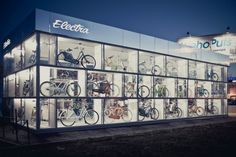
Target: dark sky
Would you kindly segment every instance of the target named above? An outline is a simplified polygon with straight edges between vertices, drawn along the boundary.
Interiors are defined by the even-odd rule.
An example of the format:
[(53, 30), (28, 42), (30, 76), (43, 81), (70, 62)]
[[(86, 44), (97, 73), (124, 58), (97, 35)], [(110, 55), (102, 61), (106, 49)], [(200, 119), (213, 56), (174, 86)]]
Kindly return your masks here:
[(236, 0), (1, 0), (0, 11), (0, 40), (18, 25), (34, 8), (38, 8), (88, 20), (133, 31), (166, 39), (175, 41), (177, 37), (185, 36), (187, 31), (194, 35), (200, 35), (220, 33), (225, 31), (227, 26), (230, 26), (232, 32), (236, 32)]

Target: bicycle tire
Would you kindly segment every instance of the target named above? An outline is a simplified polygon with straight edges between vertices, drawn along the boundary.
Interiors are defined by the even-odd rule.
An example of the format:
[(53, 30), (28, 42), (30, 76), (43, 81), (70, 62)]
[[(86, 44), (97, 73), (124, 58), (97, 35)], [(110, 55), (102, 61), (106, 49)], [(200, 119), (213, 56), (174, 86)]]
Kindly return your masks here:
[(203, 96), (205, 97), (209, 97), (209, 91), (207, 89), (203, 89)]
[(162, 71), (160, 67), (161, 66), (155, 65), (152, 67), (151, 73), (154, 75), (161, 75)]
[[(65, 118), (64, 120), (64, 115), (65, 117), (67, 113), (68, 115), (68, 111), (64, 111), (60, 114), (60, 118), (59, 118), (61, 123), (63, 124), (61, 125), (68, 127), (69, 126), (73, 126), (75, 124), (76, 120), (76, 115), (74, 112), (73, 115), (72, 121), (68, 121), (66, 122), (67, 119)], [(70, 111), (73, 112), (75, 111)]]
[(99, 93), (99, 88), (97, 84), (93, 82), (88, 82), (87, 87), (87, 94), (89, 97), (93, 97), (97, 95), (94, 94), (94, 92)]
[[(159, 117), (159, 111), (155, 108), (151, 108), (150, 111), (150, 115), (151, 119), (157, 120)], [(154, 116), (155, 115), (157, 116)]]
[[(40, 87), (40, 91), (41, 95), (46, 96), (46, 97), (49, 96), (53, 96), (54, 95), (54, 91), (52, 92), (50, 92), (51, 87), (52, 88), (55, 88), (55, 86), (52, 82), (48, 81), (44, 81), (46, 82), (41, 83)], [(49, 84), (47, 88), (45, 89), (49, 91), (49, 94), (45, 94), (42, 90), (42, 88), (47, 84)]]
[[(81, 60), (81, 65), (85, 68), (90, 69), (94, 69), (96, 65), (96, 61), (94, 57), (90, 55), (84, 55)], [(91, 67), (88, 68), (87, 65), (88, 63), (92, 63)]]
[[(94, 125), (98, 122), (99, 118), (99, 114), (94, 110), (93, 109), (89, 109), (89, 111), (88, 109), (85, 115), (84, 114), (84, 119), (85, 123), (89, 124), (90, 125)], [(94, 122), (90, 123), (92, 122), (89, 122), (88, 118), (87, 120), (88, 116), (90, 119), (92, 116), (92, 120), (95, 114), (97, 117)]]
[[(145, 98), (149, 96), (150, 92), (149, 86), (148, 88), (146, 85), (143, 85), (139, 87), (138, 90), (139, 92), (138, 93), (140, 97)], [(143, 91), (145, 91), (142, 89), (146, 89), (147, 91), (145, 95), (143, 95)], [(140, 94), (140, 92), (141, 92), (141, 93)]]
[[(109, 94), (108, 92), (109, 96), (115, 97), (119, 96), (120, 92), (120, 89), (118, 85), (114, 84), (111, 84), (107, 87), (106, 87), (105, 91), (109, 90)], [(111, 93), (115, 93), (113, 94), (111, 96)]]
[(145, 111), (143, 111), (144, 113), (141, 112), (142, 109), (138, 109), (138, 118), (141, 122), (142, 121), (144, 120), (146, 116), (145, 115)]
[(199, 106), (199, 107), (196, 108), (196, 115), (199, 116), (203, 116), (204, 114), (204, 109), (203, 108)]
[(145, 65), (141, 64), (139, 66), (139, 73), (144, 74), (146, 74), (147, 73), (147, 69)]
[(182, 117), (183, 111), (178, 107), (177, 106), (178, 116), (176, 117)]
[[(131, 110), (129, 110), (128, 108), (124, 110), (121, 116), (124, 121), (127, 122), (128, 122), (132, 120), (132, 114)], [(127, 119), (125, 118), (128, 117)]]
[(213, 81), (218, 81), (219, 77), (218, 74), (214, 73), (213, 73), (212, 77), (211, 77)]
[(67, 95), (71, 97), (78, 96), (81, 94), (81, 88), (79, 84), (77, 82), (77, 86), (78, 90), (77, 88), (77, 94), (76, 95), (72, 95), (69, 90), (73, 91), (72, 92), (72, 93), (76, 90), (71, 87), (75, 86), (75, 83), (73, 82), (71, 83), (67, 86), (66, 91)]
[(211, 111), (212, 111), (213, 116), (214, 115), (219, 114), (219, 109), (215, 106), (213, 106)]

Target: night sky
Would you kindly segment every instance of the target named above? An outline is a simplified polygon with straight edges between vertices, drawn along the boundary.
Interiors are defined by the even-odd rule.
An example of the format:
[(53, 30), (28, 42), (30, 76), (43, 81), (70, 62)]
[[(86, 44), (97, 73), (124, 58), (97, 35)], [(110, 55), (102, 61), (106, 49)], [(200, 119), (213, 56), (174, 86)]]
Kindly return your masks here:
[(225, 32), (227, 26), (230, 26), (232, 32), (236, 32), (236, 0), (85, 0), (31, 0), (2, 0), (0, 7), (0, 41), (11, 31), (35, 8), (43, 9), (87, 20), (121, 28), (128, 30), (158, 37), (174, 41), (179, 37), (185, 36), (188, 31), (194, 35), (200, 35), (220, 33)]

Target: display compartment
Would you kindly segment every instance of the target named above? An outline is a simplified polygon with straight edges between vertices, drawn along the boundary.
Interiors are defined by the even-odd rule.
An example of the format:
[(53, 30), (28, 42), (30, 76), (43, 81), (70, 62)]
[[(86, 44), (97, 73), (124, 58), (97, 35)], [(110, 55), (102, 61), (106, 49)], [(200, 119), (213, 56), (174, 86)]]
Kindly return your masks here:
[(137, 73), (138, 54), (138, 51), (130, 49), (111, 46), (105, 45), (104, 56), (104, 69), (107, 70), (117, 71), (126, 72), (133, 72)]
[(188, 99), (188, 117), (196, 117), (205, 116), (205, 106), (204, 99)]
[(57, 115), (56, 104), (56, 99), (50, 99), (44, 98), (40, 98), (40, 128), (56, 128)]
[(75, 98), (71, 99), (57, 99), (57, 125), (58, 128), (63, 127), (70, 127), (90, 125), (94, 125), (101, 124), (102, 122), (102, 108), (103, 100), (101, 99), (89, 99), (91, 98), (86, 99)]
[(163, 101), (161, 98), (160, 100), (154, 99), (139, 99), (138, 104), (138, 120), (141, 121), (149, 121), (163, 119)]
[(104, 124), (119, 123), (125, 123), (137, 121), (138, 119), (137, 114), (138, 116), (137, 110), (138, 112), (137, 105), (137, 99), (105, 99), (104, 106), (103, 106)]
[[(36, 99), (12, 99), (14, 104), (13, 111), (14, 117), (16, 116), (17, 118), (17, 123), (24, 126), (26, 125), (25, 123), (27, 119), (28, 121), (29, 127), (35, 129), (36, 127)], [(15, 115), (16, 113), (17, 115)]]
[(25, 40), (22, 44), (22, 54), (24, 59), (23, 60), (23, 67), (27, 67), (35, 64), (36, 63), (37, 53), (37, 47), (36, 34), (33, 35), (29, 38)]
[(205, 114), (206, 116), (210, 116), (222, 114), (224, 113), (223, 108), (224, 110), (224, 101), (223, 101), (220, 99), (205, 99)]
[(186, 78), (188, 74), (188, 70), (187, 66), (188, 64), (187, 60), (174, 57), (171, 57), (167, 56), (166, 59), (166, 74), (167, 76), (178, 77), (184, 77)]
[(171, 98), (173, 99), (165, 99), (164, 102), (164, 115), (165, 119), (173, 119), (187, 117), (187, 99), (177, 99)]
[(82, 70), (69, 69), (61, 68), (47, 67), (41, 66), (40, 69), (40, 96), (45, 97), (72, 97), (85, 96), (85, 89), (86, 83), (85, 85), (86, 75), (86, 71)]
[(175, 81), (174, 79), (170, 79), (162, 77), (154, 77), (153, 80), (154, 85), (153, 86), (153, 95), (156, 99), (157, 98), (174, 97), (175, 95)]
[(195, 81), (195, 97), (198, 98), (211, 98), (212, 96), (211, 90), (212, 88), (212, 83), (208, 81)]
[(4, 72), (3, 70), (4, 75), (5, 75), (9, 74), (13, 72), (15, 67), (14, 64), (14, 57), (12, 53), (11, 52), (7, 52), (4, 56), (3, 59), (4, 57)]
[(79, 40), (61, 37), (57, 37), (58, 45), (56, 56), (56, 64), (59, 66), (76, 67), (80, 68), (93, 69), (101, 69), (101, 65), (102, 65), (101, 61), (102, 55), (101, 50), (102, 52), (102, 48), (101, 44)]
[(139, 73), (144, 74), (161, 75), (165, 75), (165, 71), (164, 67), (165, 63), (165, 57), (163, 55), (153, 54), (155, 53), (150, 53), (139, 51), (139, 56), (138, 71)]
[[(120, 73), (102, 72), (92, 71), (88, 71), (87, 76), (87, 96), (90, 97), (121, 97), (123, 94), (123, 85), (122, 87), (125, 77), (125, 75)], [(128, 79), (127, 77), (126, 79)]]

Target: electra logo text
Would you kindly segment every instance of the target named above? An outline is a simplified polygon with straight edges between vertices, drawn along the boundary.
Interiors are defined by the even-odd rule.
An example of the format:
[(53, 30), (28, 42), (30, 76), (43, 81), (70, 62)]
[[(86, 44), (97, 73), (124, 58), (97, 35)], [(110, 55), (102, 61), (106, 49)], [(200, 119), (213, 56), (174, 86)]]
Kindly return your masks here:
[(61, 29), (70, 31), (75, 32), (79, 32), (84, 34), (88, 34), (89, 33), (89, 29), (84, 26), (80, 24), (71, 24), (67, 21), (55, 20), (54, 24), (53, 22), (53, 27), (58, 29), (59, 28)]
[(8, 39), (3, 43), (3, 49), (7, 48), (11, 43), (11, 41), (12, 40)]
[(198, 42), (196, 44), (195, 42), (193, 46), (197, 48), (206, 49), (212, 46), (213, 47), (218, 47), (216, 48), (229, 46), (231, 45), (231, 41), (229, 39), (221, 40), (213, 39), (210, 41), (204, 41), (206, 42), (202, 41), (204, 42), (200, 41), (196, 41)]

